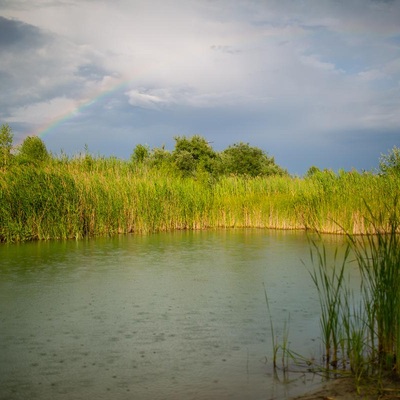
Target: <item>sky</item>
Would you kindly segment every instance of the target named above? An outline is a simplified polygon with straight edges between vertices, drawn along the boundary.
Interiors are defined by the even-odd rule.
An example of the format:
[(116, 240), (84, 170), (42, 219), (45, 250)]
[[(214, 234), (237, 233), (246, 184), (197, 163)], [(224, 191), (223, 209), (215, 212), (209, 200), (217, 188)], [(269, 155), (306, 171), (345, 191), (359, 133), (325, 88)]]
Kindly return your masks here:
[(14, 144), (19, 145), (27, 136), (38, 135), (53, 154), (79, 155), (87, 147), (92, 154), (128, 158), (137, 144), (174, 149), (174, 136), (202, 135), (217, 152), (241, 141), (260, 148), (292, 174), (302, 175), (312, 166), (337, 170), (375, 170), (382, 154), (388, 154), (394, 146), (400, 147), (400, 0), (0, 0), (0, 124), (8, 123), (14, 132)]

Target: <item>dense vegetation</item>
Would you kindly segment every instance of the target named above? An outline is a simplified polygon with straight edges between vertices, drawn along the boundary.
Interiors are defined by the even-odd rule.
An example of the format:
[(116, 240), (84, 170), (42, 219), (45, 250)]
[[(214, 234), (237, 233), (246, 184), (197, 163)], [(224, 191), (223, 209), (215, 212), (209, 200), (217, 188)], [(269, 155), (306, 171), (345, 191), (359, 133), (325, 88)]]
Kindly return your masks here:
[(150, 149), (142, 144), (135, 147), (129, 160), (93, 156), (87, 151), (74, 157), (50, 155), (40, 137), (28, 137), (19, 148), (13, 150), (11, 129), (3, 124), (0, 134), (0, 241), (7, 242), (43, 239), (64, 239), (132, 232), (141, 233), (180, 229), (198, 229), (218, 227), (252, 227), (286, 229), (312, 229), (320, 232), (341, 233), (364, 233), (373, 228), (367, 217), (366, 204), (378, 213), (389, 218), (387, 204), (393, 204), (392, 200), (400, 195), (399, 152), (396, 148), (381, 160), (380, 173), (349, 171), (333, 172), (312, 167), (304, 178), (291, 176), (263, 151), (244, 143), (234, 144), (218, 154), (201, 136), (176, 137), (174, 151), (168, 151), (163, 148)]
[[(373, 235), (354, 236), (348, 235), (348, 245), (341, 260), (337, 253), (332, 257), (328, 256), (324, 244), (313, 242), (312, 258), (314, 262), (314, 268), (311, 275), (318, 292), (321, 306), (321, 325), (322, 339), (325, 346), (325, 358), (327, 369), (332, 369), (336, 376), (350, 371), (359, 389), (367, 382), (369, 396), (373, 392), (379, 394), (379, 398), (386, 398), (387, 390), (384, 386), (388, 380), (397, 381), (400, 376), (400, 253), (399, 217), (397, 207), (397, 198), (389, 211), (389, 221), (382, 222), (381, 217), (369, 210), (370, 221), (374, 221)], [(346, 272), (350, 262), (357, 265), (361, 278), (361, 284), (356, 293)], [(389, 223), (386, 231), (382, 231), (380, 226)], [(388, 390), (397, 399), (399, 392)], [(371, 380), (374, 388), (370, 387)]]

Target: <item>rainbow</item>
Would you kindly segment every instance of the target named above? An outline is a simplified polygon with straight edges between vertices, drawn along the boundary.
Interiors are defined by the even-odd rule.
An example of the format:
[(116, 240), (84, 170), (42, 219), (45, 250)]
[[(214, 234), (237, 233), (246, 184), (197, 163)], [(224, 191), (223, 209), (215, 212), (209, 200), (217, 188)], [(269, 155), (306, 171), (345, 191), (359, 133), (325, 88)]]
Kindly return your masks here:
[[(120, 90), (129, 86), (132, 80), (123, 80), (106, 89), (99, 92), (97, 91), (79, 101), (75, 107), (69, 109), (47, 121), (43, 124), (36, 128), (34, 132), (31, 133), (32, 136), (37, 136), (44, 140), (55, 128), (61, 125), (65, 122), (69, 120), (82, 113), (86, 109), (105, 98)], [(24, 138), (22, 138), (21, 141), (22, 142)]]

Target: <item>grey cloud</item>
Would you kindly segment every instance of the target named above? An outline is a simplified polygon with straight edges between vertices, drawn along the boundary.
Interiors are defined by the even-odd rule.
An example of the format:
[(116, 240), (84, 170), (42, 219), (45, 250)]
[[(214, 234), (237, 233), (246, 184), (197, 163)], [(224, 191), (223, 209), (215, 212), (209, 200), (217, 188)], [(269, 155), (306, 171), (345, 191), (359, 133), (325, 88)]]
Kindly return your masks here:
[(59, 97), (81, 98), (87, 83), (100, 81), (104, 76), (108, 75), (106, 70), (99, 65), (98, 57), (83, 46), (76, 45), (50, 32), (42, 30), (37, 27), (16, 20), (0, 17), (0, 76), (2, 88), (2, 95), (0, 99), (0, 118), (5, 118), (12, 114), (12, 110), (30, 105), (34, 103), (43, 102)]
[(22, 22), (9, 19), (0, 16), (0, 52), (11, 47), (26, 48), (33, 46), (38, 46), (44, 39), (44, 35), (41, 34), (40, 30), (30, 25), (26, 24)]
[(96, 63), (87, 63), (89, 64), (85, 64), (79, 65), (76, 71), (76, 76), (82, 77), (91, 81), (100, 81), (106, 76), (110, 74), (110, 71), (100, 66), (95, 64)]
[[(36, 28), (18, 21), (0, 17), (0, 75), (2, 78), (2, 95), (0, 99), (0, 105), (3, 112), (7, 109), (16, 105), (24, 98), (27, 101), (32, 101), (38, 96), (38, 92), (29, 94), (31, 86), (37, 81), (38, 77), (37, 75), (41, 68), (40, 57), (37, 52), (49, 43), (49, 39)], [(30, 63), (34, 61), (35, 64)]]
[(39, 7), (61, 7), (67, 5), (76, 5), (80, 1), (99, 1), (97, 0), (39, 0), (39, 2), (35, 1), (17, 0), (0, 0), (0, 9), (23, 10), (30, 10)]
[(251, 2), (252, 6), (252, 10), (251, 19), (254, 24), (271, 23), (282, 26), (285, 25), (293, 25), (315, 27), (322, 26), (334, 31), (348, 31), (361, 34), (365, 33), (378, 31), (382, 33), (386, 33), (390, 32), (394, 33), (398, 32), (398, 23), (400, 16), (400, 3), (396, 1), (358, 0), (321, 0), (317, 1), (311, 0), (298, 1), (288, 0), (271, 0), (266, 3), (255, 0)]

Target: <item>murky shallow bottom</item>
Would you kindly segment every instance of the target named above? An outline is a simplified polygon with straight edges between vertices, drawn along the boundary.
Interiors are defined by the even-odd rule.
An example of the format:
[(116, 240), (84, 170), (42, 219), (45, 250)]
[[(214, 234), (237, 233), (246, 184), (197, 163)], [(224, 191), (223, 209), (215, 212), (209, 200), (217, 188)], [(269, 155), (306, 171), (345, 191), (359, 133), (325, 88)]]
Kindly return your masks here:
[[(274, 377), (272, 365), (272, 344), (270, 324), (265, 301), (264, 284), (268, 293), (277, 341), (283, 340), (284, 325), (288, 322), (290, 348), (308, 357), (319, 357), (319, 303), (306, 267), (302, 262), (309, 263), (309, 246), (304, 233), (257, 230), (232, 230), (228, 231), (180, 232), (147, 236), (126, 236), (77, 242), (34, 243), (0, 246), (0, 399), (283, 399), (288, 398), (316, 387), (321, 382), (319, 377), (298, 372), (285, 376), (280, 372)], [(285, 379), (294, 380), (291, 384), (278, 383)]]

